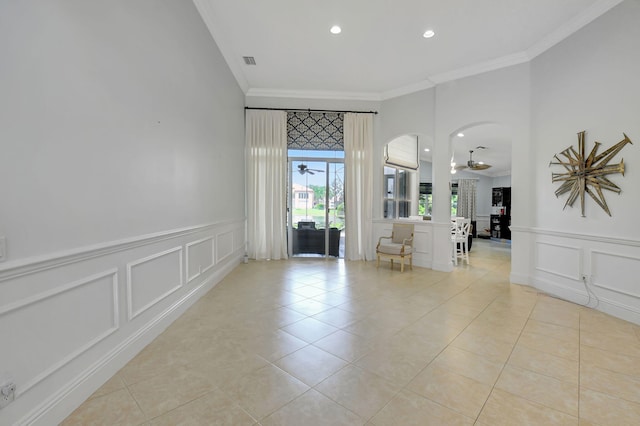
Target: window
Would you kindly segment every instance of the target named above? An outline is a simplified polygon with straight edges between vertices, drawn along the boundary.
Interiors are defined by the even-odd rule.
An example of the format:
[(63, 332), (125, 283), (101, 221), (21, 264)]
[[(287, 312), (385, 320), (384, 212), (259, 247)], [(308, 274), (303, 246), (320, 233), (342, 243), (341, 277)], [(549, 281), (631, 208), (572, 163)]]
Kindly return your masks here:
[(383, 217), (392, 219), (402, 217), (409, 217), (411, 213), (410, 185), (411, 179), (410, 172), (400, 168), (384, 166), (383, 173), (384, 173), (383, 182), (384, 192)]
[(431, 216), (433, 206), (432, 183), (420, 183), (420, 188), (418, 206), (418, 214), (422, 216)]
[(451, 216), (453, 217), (457, 216), (457, 212), (458, 190), (458, 184), (456, 183), (452, 183), (451, 186)]
[(298, 194), (298, 198), (301, 199), (308, 199), (308, 193), (304, 192), (299, 192)]

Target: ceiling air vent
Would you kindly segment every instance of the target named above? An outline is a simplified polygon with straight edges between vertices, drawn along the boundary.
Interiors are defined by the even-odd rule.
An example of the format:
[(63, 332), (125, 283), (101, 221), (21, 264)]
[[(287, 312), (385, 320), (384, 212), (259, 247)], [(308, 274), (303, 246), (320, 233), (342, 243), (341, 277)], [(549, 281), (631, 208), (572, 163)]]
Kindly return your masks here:
[(243, 59), (246, 65), (256, 65), (255, 58), (251, 56), (243, 56)]

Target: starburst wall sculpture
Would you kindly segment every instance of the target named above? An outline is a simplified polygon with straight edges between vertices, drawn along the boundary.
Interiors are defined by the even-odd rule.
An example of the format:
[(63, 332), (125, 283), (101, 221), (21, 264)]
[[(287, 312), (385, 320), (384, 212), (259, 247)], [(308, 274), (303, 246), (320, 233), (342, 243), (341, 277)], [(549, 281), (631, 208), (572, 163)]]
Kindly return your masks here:
[(596, 141), (594, 146), (589, 155), (585, 158), (585, 147), (584, 143), (585, 131), (578, 132), (578, 152), (571, 146), (560, 153), (567, 160), (559, 158), (557, 153), (554, 157), (557, 162), (552, 161), (549, 165), (562, 165), (567, 172), (561, 173), (552, 173), (552, 182), (562, 182), (561, 186), (554, 192), (557, 197), (569, 191), (569, 196), (564, 206), (572, 206), (579, 195), (581, 207), (581, 215), (585, 218), (585, 193), (589, 194), (594, 201), (611, 217), (611, 213), (605, 199), (603, 189), (620, 194), (621, 188), (607, 178), (606, 175), (619, 173), (624, 176), (624, 159), (617, 164), (611, 165), (607, 164), (628, 144), (633, 143), (624, 132), (624, 139), (600, 154), (596, 154), (601, 143)]

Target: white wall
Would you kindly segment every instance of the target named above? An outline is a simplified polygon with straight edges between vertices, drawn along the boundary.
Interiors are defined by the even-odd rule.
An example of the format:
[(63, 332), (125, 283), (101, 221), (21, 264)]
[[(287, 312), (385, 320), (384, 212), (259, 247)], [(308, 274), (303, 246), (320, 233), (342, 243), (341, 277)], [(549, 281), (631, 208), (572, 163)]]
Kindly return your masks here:
[(0, 424), (56, 424), (183, 311), (238, 263), (244, 249), (244, 97), (192, 3), (166, 0), (79, 2), (55, 0), (44, 2), (3, 2), (0, 18), (0, 177), (0, 236), (7, 237), (8, 260), (0, 265), (0, 340), (2, 344), (0, 371), (13, 375), (17, 385), (17, 400), (0, 411)]
[[(637, 285), (637, 277), (640, 272), (640, 227), (636, 226), (640, 197), (637, 186), (640, 181), (640, 150), (640, 126), (638, 101), (640, 97), (640, 52), (638, 42), (640, 38), (640, 2), (629, 0), (622, 3), (561, 43), (534, 59), (531, 64), (532, 119), (532, 144), (535, 148), (533, 159), (536, 190), (530, 194), (535, 200), (535, 227), (527, 230), (531, 240), (532, 262), (530, 274), (535, 286), (580, 302), (588, 301), (583, 276), (601, 300), (598, 308), (630, 320), (640, 323), (640, 291)], [(625, 175), (609, 175), (610, 179), (622, 188), (622, 194), (604, 192), (612, 214), (611, 218), (587, 196), (585, 218), (581, 217), (579, 202), (563, 211), (566, 195), (556, 199), (554, 192), (559, 186), (550, 181), (553, 168), (547, 167), (553, 156), (569, 146), (577, 147), (577, 132), (586, 130), (586, 149), (588, 154), (596, 140), (602, 143), (600, 153), (621, 140), (624, 131), (634, 143), (625, 147), (612, 163), (618, 163), (623, 157), (626, 166)]]

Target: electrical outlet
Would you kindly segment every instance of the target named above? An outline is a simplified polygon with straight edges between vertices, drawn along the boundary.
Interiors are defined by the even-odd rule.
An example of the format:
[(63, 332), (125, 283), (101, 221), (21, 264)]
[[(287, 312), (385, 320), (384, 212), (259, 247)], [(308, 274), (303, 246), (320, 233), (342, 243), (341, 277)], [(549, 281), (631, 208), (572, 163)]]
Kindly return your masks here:
[(6, 406), (10, 403), (14, 401), (15, 397), (16, 385), (11, 378), (5, 378), (0, 384), (0, 410)]

